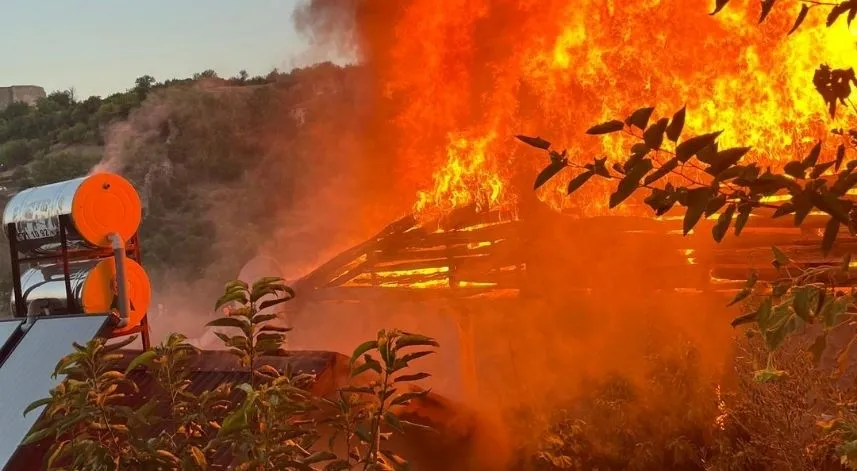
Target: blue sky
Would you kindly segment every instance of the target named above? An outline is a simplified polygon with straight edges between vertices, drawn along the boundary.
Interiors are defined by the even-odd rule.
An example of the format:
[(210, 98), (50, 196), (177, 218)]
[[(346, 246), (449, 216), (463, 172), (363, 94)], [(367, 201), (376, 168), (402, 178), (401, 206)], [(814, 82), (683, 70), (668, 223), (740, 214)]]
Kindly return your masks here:
[(307, 63), (301, 57), (309, 45), (294, 31), (291, 12), (303, 0), (155, 0), (139, 1), (117, 0), (0, 0), (0, 85), (40, 85), (49, 92), (74, 87), (78, 97), (109, 94), (130, 88), (137, 77), (148, 74), (159, 80), (182, 77), (210, 68), (222, 76), (232, 76), (245, 68), (250, 75), (266, 74), (275, 67), (284, 70)]

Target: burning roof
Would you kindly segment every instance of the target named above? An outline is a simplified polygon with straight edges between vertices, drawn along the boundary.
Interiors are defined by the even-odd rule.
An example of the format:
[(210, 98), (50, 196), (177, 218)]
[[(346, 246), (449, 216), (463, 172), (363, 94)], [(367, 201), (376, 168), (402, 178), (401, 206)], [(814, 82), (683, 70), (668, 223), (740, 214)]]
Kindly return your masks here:
[[(413, 209), (422, 220), (430, 220), (451, 209), (474, 203), (484, 207), (516, 202), (521, 195), (509, 186), (517, 171), (533, 172), (545, 164), (513, 143), (514, 134), (542, 135), (568, 149), (571, 162), (584, 163), (603, 153), (612, 160), (623, 160), (630, 141), (623, 134), (606, 140), (585, 138), (584, 131), (594, 124), (628, 114), (641, 106), (657, 106), (656, 114), (667, 116), (687, 105), (689, 133), (722, 130), (721, 146), (753, 146), (749, 159), (774, 164), (785, 163), (823, 137), (830, 126), (825, 105), (812, 86), (813, 71), (823, 62), (838, 68), (855, 62), (854, 34), (842, 23), (826, 29), (823, 15), (811, 13), (797, 33), (787, 35), (797, 13), (785, 5), (774, 9), (760, 26), (758, 1), (736, 0), (714, 17), (708, 1), (660, 0), (640, 2), (543, 0), (409, 0), (400, 2), (357, 0), (350, 2), (314, 1), (298, 17), (299, 24), (311, 30), (317, 40), (331, 39), (354, 50), (379, 81), (374, 103), (392, 159), (396, 185), (418, 191)], [(608, 185), (590, 185), (571, 198), (564, 197), (568, 174), (540, 190), (540, 198), (556, 209), (576, 207), (588, 216), (606, 212)]]

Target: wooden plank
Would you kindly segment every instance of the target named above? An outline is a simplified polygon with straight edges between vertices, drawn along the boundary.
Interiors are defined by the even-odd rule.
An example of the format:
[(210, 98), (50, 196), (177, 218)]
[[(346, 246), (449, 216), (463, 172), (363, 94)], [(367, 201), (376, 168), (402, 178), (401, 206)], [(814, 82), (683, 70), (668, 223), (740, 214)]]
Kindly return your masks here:
[(493, 284), (495, 288), (501, 289), (506, 288), (515, 288), (520, 287), (520, 280), (523, 272), (519, 270), (511, 271), (502, 271), (496, 270), (492, 272), (485, 272), (480, 274), (474, 273), (466, 275), (457, 274), (461, 283), (486, 283)]
[(378, 251), (376, 257), (379, 264), (401, 262), (415, 260), (427, 260), (440, 258), (484, 255), (506, 251), (510, 251), (516, 249), (519, 245), (516, 240), (502, 240), (487, 245), (471, 248), (464, 245), (459, 245), (448, 248), (443, 247), (424, 249), (410, 249), (383, 251)]
[[(748, 278), (751, 272), (755, 271), (761, 280), (769, 281), (773, 281), (787, 278), (788, 276), (785, 272), (781, 272), (770, 266), (757, 268), (741, 267), (717, 266), (712, 269), (711, 276), (716, 279), (740, 281)], [(830, 281), (839, 286), (848, 286), (857, 283), (857, 273), (850, 273), (837, 272), (830, 275)]]

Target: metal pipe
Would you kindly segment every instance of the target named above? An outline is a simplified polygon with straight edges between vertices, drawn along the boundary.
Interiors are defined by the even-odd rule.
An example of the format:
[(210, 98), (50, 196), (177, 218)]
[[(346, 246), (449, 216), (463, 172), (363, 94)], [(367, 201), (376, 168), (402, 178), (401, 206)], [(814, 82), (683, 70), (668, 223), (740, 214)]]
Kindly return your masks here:
[(126, 252), (123, 237), (116, 233), (112, 233), (110, 236), (111, 243), (114, 254), (114, 260), (116, 268), (116, 274), (117, 292), (119, 304), (120, 319), (118, 327), (126, 327), (130, 314), (130, 304), (128, 295), (125, 262)]

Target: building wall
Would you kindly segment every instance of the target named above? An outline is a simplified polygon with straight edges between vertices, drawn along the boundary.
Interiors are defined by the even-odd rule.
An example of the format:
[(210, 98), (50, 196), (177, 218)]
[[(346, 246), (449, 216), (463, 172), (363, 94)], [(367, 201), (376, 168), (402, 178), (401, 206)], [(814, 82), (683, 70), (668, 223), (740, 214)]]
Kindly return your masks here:
[(4, 109), (10, 104), (16, 102), (23, 102), (33, 106), (37, 101), (37, 100), (46, 96), (44, 88), (37, 86), (11, 86), (9, 87), (0, 87), (0, 110)]

